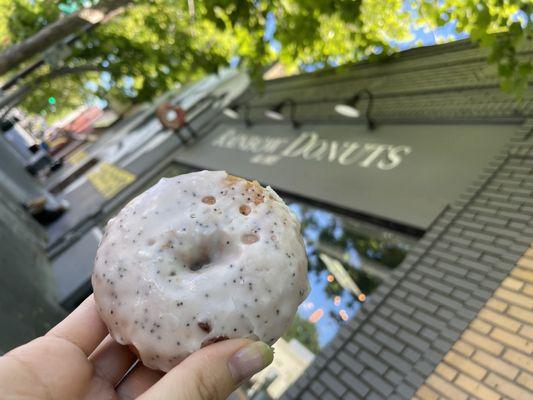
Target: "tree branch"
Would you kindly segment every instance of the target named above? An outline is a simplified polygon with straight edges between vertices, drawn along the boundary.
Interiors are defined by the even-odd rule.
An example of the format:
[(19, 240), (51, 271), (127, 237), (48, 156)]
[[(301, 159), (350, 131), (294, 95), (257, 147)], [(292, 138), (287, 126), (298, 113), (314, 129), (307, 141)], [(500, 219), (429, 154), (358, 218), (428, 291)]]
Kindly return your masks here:
[(0, 76), (14, 68), (21, 63), (44, 51), (52, 46), (56, 43), (81, 30), (89, 27), (93, 25), (107, 21), (122, 11), (125, 7), (134, 1), (132, 0), (109, 0), (100, 2), (96, 7), (82, 9), (70, 15), (61, 18), (45, 27), (34, 35), (19, 43), (12, 46), (0, 54)]

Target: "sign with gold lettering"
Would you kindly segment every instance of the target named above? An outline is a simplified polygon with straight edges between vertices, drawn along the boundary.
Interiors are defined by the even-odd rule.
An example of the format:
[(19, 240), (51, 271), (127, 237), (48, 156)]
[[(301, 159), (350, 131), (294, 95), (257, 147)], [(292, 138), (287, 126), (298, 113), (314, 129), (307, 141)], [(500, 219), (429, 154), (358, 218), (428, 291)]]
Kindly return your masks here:
[(239, 125), (222, 124), (199, 142), (178, 152), (178, 159), (198, 167), (212, 169), (224, 169), (232, 173), (255, 179), (284, 191), (420, 229), (426, 229), (445, 206), (454, 201), (513, 134), (517, 126), (507, 125), (402, 125), (381, 126), (371, 133), (362, 125), (328, 125), (306, 126), (297, 131), (285, 125), (260, 125), (249, 128)]

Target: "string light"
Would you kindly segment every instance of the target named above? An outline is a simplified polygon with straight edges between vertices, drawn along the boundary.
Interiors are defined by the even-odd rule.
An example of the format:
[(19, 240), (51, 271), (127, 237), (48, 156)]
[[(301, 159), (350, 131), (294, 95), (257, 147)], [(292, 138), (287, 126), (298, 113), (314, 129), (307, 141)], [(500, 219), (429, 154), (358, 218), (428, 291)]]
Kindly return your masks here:
[(342, 308), (339, 312), (339, 314), (341, 318), (343, 321), (347, 321), (349, 318), (347, 312), (343, 309)]
[(322, 317), (324, 314), (324, 313), (323, 309), (319, 309), (315, 311), (314, 311), (309, 318), (309, 322), (314, 323), (318, 322)]

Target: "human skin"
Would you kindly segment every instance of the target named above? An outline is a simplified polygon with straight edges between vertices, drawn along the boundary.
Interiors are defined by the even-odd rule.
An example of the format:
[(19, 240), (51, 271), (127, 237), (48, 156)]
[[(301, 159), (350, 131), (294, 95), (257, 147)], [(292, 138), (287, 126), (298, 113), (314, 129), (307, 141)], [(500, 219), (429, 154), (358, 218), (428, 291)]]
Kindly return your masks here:
[(270, 347), (263, 342), (254, 342), (248, 339), (234, 339), (210, 345), (194, 353), (166, 374), (150, 369), (139, 363), (125, 376), (124, 375), (138, 359), (126, 346), (121, 346), (109, 336), (107, 328), (98, 315), (93, 297), (91, 295), (73, 312), (45, 335), (12, 350), (0, 358), (0, 391), (3, 399), (14, 400), (126, 399), (157, 400), (220, 400), (225, 399), (245, 380), (271, 363), (273, 355)]

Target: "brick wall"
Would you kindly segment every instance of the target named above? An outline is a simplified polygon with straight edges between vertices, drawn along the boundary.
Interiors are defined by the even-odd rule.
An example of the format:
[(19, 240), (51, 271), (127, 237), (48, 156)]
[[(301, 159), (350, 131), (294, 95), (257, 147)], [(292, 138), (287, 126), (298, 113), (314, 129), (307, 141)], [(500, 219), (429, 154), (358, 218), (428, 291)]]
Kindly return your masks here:
[[(533, 240), (533, 120), (525, 120), (512, 140), (494, 159), (458, 200), (445, 209), (390, 279), (382, 284), (356, 317), (340, 330), (338, 335), (285, 395), (283, 399), (392, 399), (411, 398), (440, 364), (443, 358), (514, 267), (518, 259)], [(458, 115), (474, 119), (483, 116), (512, 116), (519, 108), (527, 115), (532, 115), (531, 89), (522, 103), (507, 99), (502, 100), (506, 95), (493, 95), (499, 88), (485, 89), (481, 87), (461, 91), (456, 88), (446, 93), (446, 111), (435, 112), (445, 100), (436, 100), (434, 107), (424, 108), (422, 99), (437, 99), (444, 95), (432, 92), (431, 83), (421, 84), (428, 92), (423, 96), (413, 98), (407, 95), (401, 105), (390, 100), (388, 108), (381, 108), (382, 118), (404, 112), (412, 117), (443, 116), (452, 120)], [(291, 92), (280, 87), (276, 90), (288, 97)], [(466, 374), (460, 381), (465, 384), (471, 376)]]
[[(511, 143), (502, 151), (461, 199), (446, 209), (394, 273), (392, 279), (381, 285), (376, 294), (362, 310), (340, 333), (302, 377), (285, 395), (284, 399), (346, 399), (355, 398), (378, 399), (411, 398), (432, 372), (514, 267), (518, 259), (533, 239), (533, 120), (525, 123)], [(498, 292), (511, 296), (519, 296), (502, 287)]]
[[(486, 52), (465, 41), (450, 44), (410, 50), (388, 60), (377, 63), (363, 63), (333, 71), (327, 71), (268, 81), (263, 89), (250, 92), (239, 101), (249, 101), (252, 121), (270, 122), (263, 115), (265, 108), (291, 97), (297, 104), (296, 117), (306, 121), (331, 121), (339, 120), (332, 107), (339, 101), (349, 99), (361, 88), (368, 88), (375, 97), (372, 115), (382, 121), (429, 118), (433, 121), (455, 119), (470, 120), (474, 119), (491, 120), (520, 117), (533, 114), (533, 90), (526, 91), (520, 102), (500, 89), (498, 75), (494, 65), (488, 65)], [(520, 57), (533, 58), (533, 40), (524, 50)], [(363, 110), (366, 106), (364, 97), (360, 105)]]

